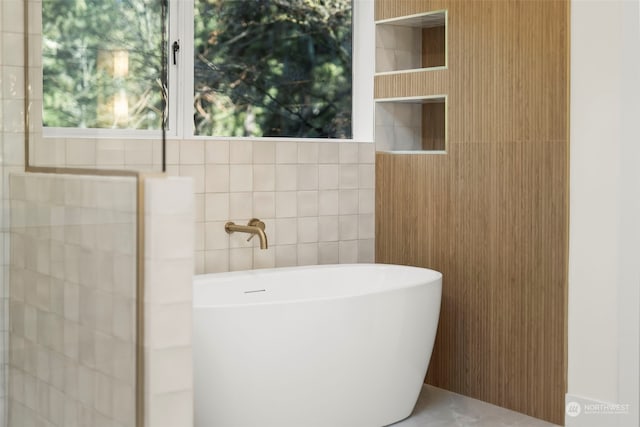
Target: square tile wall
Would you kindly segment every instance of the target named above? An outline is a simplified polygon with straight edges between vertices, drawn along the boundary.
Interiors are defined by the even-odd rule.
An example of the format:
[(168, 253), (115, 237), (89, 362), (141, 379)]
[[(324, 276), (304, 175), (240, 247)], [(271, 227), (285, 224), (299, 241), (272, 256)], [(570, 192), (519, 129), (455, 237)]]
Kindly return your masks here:
[[(173, 175), (188, 176), (194, 180), (195, 204), (195, 274), (286, 266), (339, 263), (374, 262), (374, 219), (375, 149), (372, 143), (345, 142), (214, 140), (168, 141), (167, 153), (168, 172)], [(269, 250), (260, 250), (257, 238), (247, 242), (248, 235), (243, 233), (226, 234), (224, 227), (227, 221), (245, 225), (253, 216), (265, 221)]]
[(24, 40), (23, 5), (22, 0), (0, 0), (0, 310), (1, 314), (0, 319), (0, 427), (5, 427), (7, 411), (6, 402), (8, 391), (8, 376), (9, 270), (8, 264), (9, 254), (9, 209), (8, 174), (15, 171), (22, 171), (24, 167), (24, 89), (24, 61), (22, 45)]
[(145, 370), (145, 384), (146, 426), (153, 427), (193, 426), (193, 399), (192, 324), (192, 290), (194, 246), (194, 196), (191, 179), (176, 177), (166, 178), (145, 178)]
[(99, 177), (21, 173), (10, 176), (11, 206), (10, 316), (11, 336), (9, 396), (10, 414), (9, 425), (89, 426), (106, 425), (124, 427), (134, 427), (136, 244), (136, 178)]

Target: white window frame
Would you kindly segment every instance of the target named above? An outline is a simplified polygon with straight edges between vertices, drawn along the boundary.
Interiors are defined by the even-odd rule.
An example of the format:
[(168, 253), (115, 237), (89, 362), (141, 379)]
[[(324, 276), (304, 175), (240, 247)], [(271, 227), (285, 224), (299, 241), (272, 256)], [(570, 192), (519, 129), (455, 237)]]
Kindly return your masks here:
[[(344, 141), (373, 142), (374, 116), (373, 87), (375, 48), (374, 0), (353, 0), (352, 97), (352, 137), (347, 139), (283, 137), (231, 137), (207, 135), (194, 135), (193, 122), (194, 60), (194, 0), (169, 0), (169, 31), (167, 45), (169, 100), (168, 128), (165, 135), (169, 139), (244, 140), (275, 140), (320, 142), (327, 141)], [(43, 127), (43, 137), (48, 138), (141, 139), (156, 140), (161, 137), (161, 130), (155, 130), (76, 128)], [(172, 60), (172, 43), (177, 40), (180, 45), (176, 66)]]

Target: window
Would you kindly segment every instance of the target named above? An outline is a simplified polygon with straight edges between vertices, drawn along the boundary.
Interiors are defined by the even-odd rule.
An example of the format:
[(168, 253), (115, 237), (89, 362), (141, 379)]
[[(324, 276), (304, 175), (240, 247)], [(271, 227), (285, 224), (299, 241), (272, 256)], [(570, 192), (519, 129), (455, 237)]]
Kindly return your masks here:
[(199, 135), (351, 138), (352, 73), (352, 0), (324, 0), (311, 2), (299, 0), (244, 1), (196, 0), (194, 31), (195, 35), (194, 100), (195, 133)]
[[(366, 64), (364, 75), (372, 78), (351, 79), (358, 67), (357, 56), (362, 63), (373, 57), (373, 8), (369, 0), (170, 0), (167, 58), (169, 100), (167, 118), (169, 137), (242, 137), (357, 138), (359, 126), (372, 127), (373, 65)], [(148, 137), (151, 129), (156, 137), (162, 118), (161, 8), (159, 0), (43, 0), (43, 67), (45, 136), (109, 136)], [(368, 33), (357, 33), (352, 30), (365, 20)], [(365, 40), (368, 46), (359, 50), (351, 48)], [(364, 140), (372, 140), (372, 131), (366, 130)], [(364, 100), (367, 113), (358, 115)], [(174, 56), (172, 49), (174, 41), (177, 49)]]
[(79, 128), (154, 129), (161, 128), (162, 105), (161, 74), (161, 11), (156, 0), (42, 0), (43, 25), (42, 56), (43, 64), (43, 126), (48, 127)]

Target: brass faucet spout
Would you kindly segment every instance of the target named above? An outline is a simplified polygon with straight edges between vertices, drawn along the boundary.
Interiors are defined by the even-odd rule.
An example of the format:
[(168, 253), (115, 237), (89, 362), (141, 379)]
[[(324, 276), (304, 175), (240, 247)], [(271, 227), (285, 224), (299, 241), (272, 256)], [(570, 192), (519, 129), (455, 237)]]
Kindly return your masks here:
[(249, 241), (256, 235), (258, 235), (260, 242), (260, 249), (268, 249), (268, 244), (267, 237), (265, 231), (266, 226), (261, 220), (254, 218), (248, 222), (246, 226), (242, 225), (238, 225), (233, 222), (227, 222), (225, 225), (225, 231), (229, 234), (236, 232), (240, 232), (249, 233), (250, 237), (246, 240)]

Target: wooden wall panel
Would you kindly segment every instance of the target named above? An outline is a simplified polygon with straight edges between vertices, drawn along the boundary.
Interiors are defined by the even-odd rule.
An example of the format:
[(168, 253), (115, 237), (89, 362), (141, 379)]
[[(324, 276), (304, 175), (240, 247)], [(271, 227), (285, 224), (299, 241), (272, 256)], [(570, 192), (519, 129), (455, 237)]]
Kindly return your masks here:
[(429, 267), (444, 272), (442, 312), (432, 360), (426, 382), (559, 424), (564, 423), (564, 397), (566, 390), (566, 307), (568, 227), (568, 113), (569, 1), (490, 0), (464, 1), (376, 0), (376, 19), (443, 9), (448, 9), (448, 69), (376, 76), (375, 97), (448, 95), (447, 155), (377, 153), (376, 162), (376, 261)]
[(422, 67), (432, 67), (445, 66), (446, 58), (445, 52), (446, 42), (446, 35), (445, 26), (437, 27), (426, 28), (422, 30)]
[(445, 126), (446, 120), (446, 103), (442, 102), (424, 103), (422, 109), (422, 150), (437, 150), (444, 151), (446, 148), (446, 130)]

